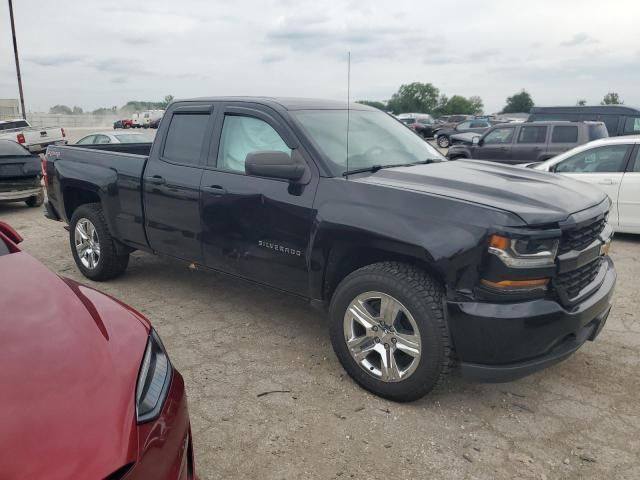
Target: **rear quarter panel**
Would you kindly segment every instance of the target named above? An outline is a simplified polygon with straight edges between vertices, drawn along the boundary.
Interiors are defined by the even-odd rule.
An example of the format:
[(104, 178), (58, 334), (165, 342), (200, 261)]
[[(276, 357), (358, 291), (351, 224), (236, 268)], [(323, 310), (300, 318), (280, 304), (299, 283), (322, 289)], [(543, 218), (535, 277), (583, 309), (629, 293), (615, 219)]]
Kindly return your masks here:
[(100, 199), (110, 231), (121, 242), (134, 248), (148, 248), (144, 232), (141, 181), (147, 158), (146, 156), (73, 147), (49, 147), (46, 157), (48, 182), (47, 187), (48, 196), (57, 211), (68, 223), (72, 214), (73, 205), (70, 204), (70, 191), (81, 190), (93, 193)]

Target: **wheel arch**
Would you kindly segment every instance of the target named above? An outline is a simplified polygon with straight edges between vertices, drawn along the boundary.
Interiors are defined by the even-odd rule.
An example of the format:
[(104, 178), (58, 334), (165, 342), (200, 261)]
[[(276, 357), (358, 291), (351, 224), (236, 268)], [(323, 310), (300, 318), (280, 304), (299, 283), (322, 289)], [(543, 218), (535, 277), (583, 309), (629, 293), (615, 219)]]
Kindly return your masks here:
[(372, 242), (370, 243), (345, 243), (332, 246), (327, 256), (324, 280), (322, 287), (322, 298), (326, 303), (330, 300), (340, 282), (351, 273), (365, 266), (386, 261), (394, 261), (414, 265), (420, 267), (432, 276), (444, 287), (446, 279), (445, 274), (432, 257), (424, 248), (391, 242)]

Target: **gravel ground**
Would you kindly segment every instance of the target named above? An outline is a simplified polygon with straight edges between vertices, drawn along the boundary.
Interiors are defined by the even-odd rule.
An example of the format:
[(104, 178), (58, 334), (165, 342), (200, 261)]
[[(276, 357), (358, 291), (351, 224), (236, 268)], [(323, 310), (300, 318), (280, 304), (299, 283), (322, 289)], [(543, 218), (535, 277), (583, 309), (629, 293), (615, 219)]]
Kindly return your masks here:
[[(147, 315), (160, 333), (175, 365), (185, 377), (189, 398), (197, 466), (201, 479), (259, 478), (264, 479), (396, 478), (401, 479), (429, 478), (510, 479), (597, 478), (640, 479), (640, 419), (639, 415), (640, 317), (638, 310), (640, 291), (640, 237), (618, 235), (611, 246), (619, 276), (614, 308), (602, 335), (565, 362), (520, 381), (504, 384), (472, 384), (454, 376), (430, 395), (412, 404), (397, 404), (375, 397), (356, 386), (343, 371), (331, 349), (324, 315), (298, 299), (208, 271), (188, 269), (186, 265), (136, 252), (124, 277), (105, 283), (94, 283), (82, 277), (74, 265), (63, 225), (45, 219), (41, 210), (15, 205), (0, 205), (0, 220), (9, 222), (26, 238), (22, 247), (54, 271), (93, 286), (119, 298)], [(258, 396), (274, 389), (282, 392)]]

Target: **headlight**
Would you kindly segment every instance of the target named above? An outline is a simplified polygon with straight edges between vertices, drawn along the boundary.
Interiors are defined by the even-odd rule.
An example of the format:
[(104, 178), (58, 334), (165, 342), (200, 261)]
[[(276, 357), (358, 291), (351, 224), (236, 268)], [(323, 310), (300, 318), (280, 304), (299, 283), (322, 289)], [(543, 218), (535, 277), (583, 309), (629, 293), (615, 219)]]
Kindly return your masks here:
[(168, 356), (160, 339), (156, 332), (152, 328), (147, 344), (139, 374), (137, 382), (136, 395), (136, 415), (138, 424), (155, 419), (159, 414), (166, 398), (170, 382), (172, 368)]
[(489, 244), (488, 251), (502, 260), (504, 264), (511, 268), (530, 268), (554, 266), (556, 255), (558, 250), (559, 240), (554, 238), (543, 238), (513, 239), (498, 235), (492, 235), (489, 239)]

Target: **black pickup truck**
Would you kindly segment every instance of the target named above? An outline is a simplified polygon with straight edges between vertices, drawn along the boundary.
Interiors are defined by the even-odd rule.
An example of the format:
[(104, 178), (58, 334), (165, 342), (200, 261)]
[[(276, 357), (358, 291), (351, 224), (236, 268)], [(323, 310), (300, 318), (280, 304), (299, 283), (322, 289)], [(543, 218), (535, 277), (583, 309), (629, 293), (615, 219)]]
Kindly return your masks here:
[(333, 347), (344, 368), (363, 388), (399, 402), (416, 399), (428, 392), (455, 366), (465, 376), (485, 381), (509, 381), (561, 361), (598, 335), (609, 313), (617, 274), (607, 252), (613, 229), (606, 223), (610, 204), (606, 195), (586, 184), (553, 174), (480, 161), (446, 161), (437, 151), (389, 115), (363, 105), (314, 100), (230, 97), (173, 102), (163, 118), (154, 144), (50, 147), (46, 155), (48, 200), (47, 217), (69, 223), (71, 253), (84, 276), (103, 281), (124, 273), (132, 250), (166, 255), (271, 286), (327, 306)]

